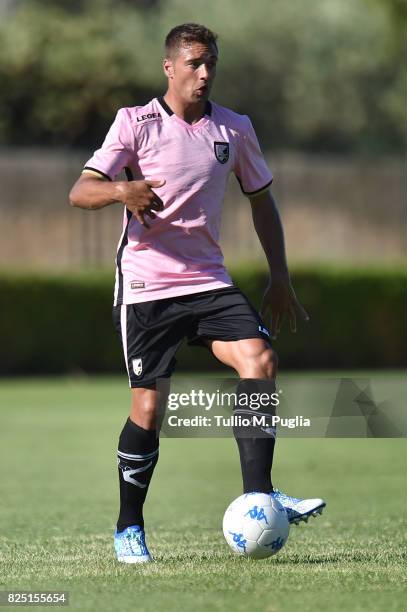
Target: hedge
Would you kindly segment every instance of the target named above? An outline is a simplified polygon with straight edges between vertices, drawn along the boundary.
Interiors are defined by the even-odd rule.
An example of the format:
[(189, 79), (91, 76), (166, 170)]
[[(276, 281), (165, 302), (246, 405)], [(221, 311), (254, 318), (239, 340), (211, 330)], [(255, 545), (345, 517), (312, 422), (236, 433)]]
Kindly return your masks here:
[[(0, 374), (103, 373), (123, 371), (124, 365), (122, 353), (112, 325), (111, 312), (113, 285), (113, 274), (82, 274), (78, 276), (48, 276), (37, 274), (23, 274), (0, 273)], [(407, 270), (353, 270), (319, 268), (292, 272), (293, 285), (299, 298), (311, 317), (309, 324), (298, 321), (298, 333), (292, 334), (286, 324), (274, 345), (279, 357), (281, 369), (293, 368), (297, 369), (406, 367), (407, 361)], [(259, 306), (267, 278), (265, 270), (241, 269), (231, 273), (234, 281), (246, 294), (255, 306)], [(206, 349), (183, 346), (177, 356), (180, 369), (189, 370), (193, 369), (208, 370), (220, 367)]]

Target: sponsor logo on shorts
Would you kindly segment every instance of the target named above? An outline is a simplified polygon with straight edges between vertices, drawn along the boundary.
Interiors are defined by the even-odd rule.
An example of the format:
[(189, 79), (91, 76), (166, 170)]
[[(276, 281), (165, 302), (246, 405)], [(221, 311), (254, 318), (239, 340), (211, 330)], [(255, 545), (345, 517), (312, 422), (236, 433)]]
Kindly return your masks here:
[(136, 376), (140, 376), (142, 372), (142, 360), (141, 358), (137, 358), (132, 360), (132, 364), (134, 373)]
[(131, 288), (132, 290), (135, 289), (145, 288), (145, 283), (141, 281), (132, 281), (131, 284)]
[(258, 328), (260, 332), (266, 334), (268, 336), (270, 335), (268, 330), (264, 327), (260, 325), (259, 326)]
[(221, 164), (225, 164), (228, 160), (229, 158), (229, 143), (227, 142), (214, 142), (214, 149), (216, 158)]

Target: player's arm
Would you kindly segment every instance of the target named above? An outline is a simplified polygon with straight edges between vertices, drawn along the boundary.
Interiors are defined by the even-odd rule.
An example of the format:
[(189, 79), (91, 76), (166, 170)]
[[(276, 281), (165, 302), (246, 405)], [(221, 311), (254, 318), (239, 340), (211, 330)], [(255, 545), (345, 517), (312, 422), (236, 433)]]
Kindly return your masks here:
[(290, 280), (286, 257), (283, 227), (276, 203), (269, 189), (249, 197), (251, 203), (254, 226), (268, 261), (270, 272), (270, 280), (263, 297), (261, 308), (261, 314), (266, 323), (271, 317), (271, 334), (274, 339), (279, 332), (284, 316), (288, 314), (292, 331), (296, 331), (296, 318), (297, 312), (304, 320), (309, 321), (308, 315), (297, 299)]
[(152, 188), (157, 188), (163, 186), (165, 182), (164, 180), (112, 181), (105, 179), (101, 176), (91, 173), (84, 172), (75, 183), (70, 192), (69, 199), (71, 205), (85, 209), (92, 210), (99, 209), (117, 203), (122, 203), (130, 210), (140, 223), (147, 227), (149, 227), (144, 218), (144, 214), (155, 219), (155, 211), (159, 211), (163, 210), (164, 206), (162, 201)]
[(124, 204), (132, 213), (140, 223), (147, 227), (149, 226), (144, 219), (144, 214), (154, 219), (155, 211), (163, 211), (163, 202), (153, 190), (164, 185), (165, 181), (159, 180), (117, 181), (114, 180), (124, 168), (128, 167), (137, 154), (137, 140), (133, 128), (130, 109), (123, 108), (118, 110), (115, 119), (110, 128), (100, 149), (97, 150), (86, 164), (82, 174), (70, 191), (69, 198), (71, 205), (90, 210), (98, 209), (118, 202)]

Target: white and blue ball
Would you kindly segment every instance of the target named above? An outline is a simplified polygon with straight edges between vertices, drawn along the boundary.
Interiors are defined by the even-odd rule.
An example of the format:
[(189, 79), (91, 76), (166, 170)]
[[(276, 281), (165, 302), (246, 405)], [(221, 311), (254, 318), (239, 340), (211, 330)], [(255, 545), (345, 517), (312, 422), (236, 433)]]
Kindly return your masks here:
[(224, 514), (223, 523), (223, 531), (226, 541), (234, 552), (240, 555), (257, 559), (265, 558), (276, 554), (285, 545), (288, 538), (290, 527), (286, 512), (282, 505), (269, 494), (255, 492), (241, 495), (231, 503)]

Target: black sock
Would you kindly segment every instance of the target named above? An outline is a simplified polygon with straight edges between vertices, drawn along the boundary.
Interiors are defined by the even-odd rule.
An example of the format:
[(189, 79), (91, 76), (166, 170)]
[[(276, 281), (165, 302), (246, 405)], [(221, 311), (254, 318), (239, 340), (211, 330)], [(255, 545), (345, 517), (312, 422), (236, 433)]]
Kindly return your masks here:
[(120, 435), (118, 450), (118, 468), (120, 488), (120, 511), (117, 526), (118, 533), (131, 525), (139, 525), (144, 528), (143, 506), (154, 469), (158, 459), (158, 452), (159, 441), (156, 430), (147, 430), (139, 426), (128, 418)]
[[(250, 404), (244, 402), (244, 397), (255, 398), (264, 393), (270, 394), (275, 393), (275, 380), (265, 380), (245, 379), (240, 382), (237, 391), (238, 403), (233, 410), (234, 422), (233, 430), (239, 451), (244, 493), (256, 491), (270, 494), (273, 490), (271, 475), (275, 443), (276, 428), (271, 424), (271, 416), (275, 415), (275, 409), (274, 405), (262, 406), (255, 410), (250, 408)], [(239, 419), (250, 419), (251, 425), (243, 425)], [(253, 420), (254, 415), (258, 419), (264, 419), (264, 423), (258, 424)]]

